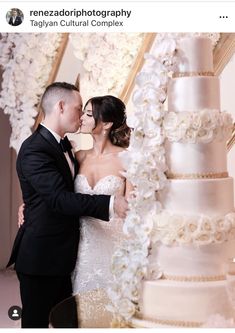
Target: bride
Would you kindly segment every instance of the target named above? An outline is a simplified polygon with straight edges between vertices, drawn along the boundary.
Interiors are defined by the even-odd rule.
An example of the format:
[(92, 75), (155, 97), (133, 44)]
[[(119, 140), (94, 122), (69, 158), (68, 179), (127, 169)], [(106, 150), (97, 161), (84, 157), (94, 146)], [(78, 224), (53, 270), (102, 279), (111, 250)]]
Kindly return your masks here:
[[(130, 130), (126, 124), (125, 105), (121, 100), (113, 96), (104, 96), (100, 97), (93, 97), (87, 102), (84, 108), (84, 113), (81, 119), (81, 133), (91, 133), (93, 138), (94, 144), (92, 149), (84, 151), (80, 151), (76, 153), (76, 157), (80, 165), (78, 174), (75, 180), (75, 192), (91, 194), (124, 194), (127, 196), (130, 189), (128, 182), (122, 175), (123, 167), (119, 155), (129, 143), (129, 138)], [(108, 224), (102, 220), (92, 223), (92, 218), (85, 217), (80, 219), (80, 240), (76, 265), (72, 276), (73, 290), (73, 294), (106, 287), (111, 278), (110, 268), (111, 258), (114, 251), (115, 244), (118, 243), (122, 235), (122, 224), (114, 218)]]

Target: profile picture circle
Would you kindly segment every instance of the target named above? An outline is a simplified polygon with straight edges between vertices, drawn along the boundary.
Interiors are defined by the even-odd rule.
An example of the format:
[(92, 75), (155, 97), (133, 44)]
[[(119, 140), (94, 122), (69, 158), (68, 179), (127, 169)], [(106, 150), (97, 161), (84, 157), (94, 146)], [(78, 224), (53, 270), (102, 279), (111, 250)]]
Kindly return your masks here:
[(16, 26), (20, 25), (23, 22), (24, 18), (23, 12), (20, 9), (16, 8), (12, 8), (7, 12), (6, 17), (6, 19), (9, 25)]

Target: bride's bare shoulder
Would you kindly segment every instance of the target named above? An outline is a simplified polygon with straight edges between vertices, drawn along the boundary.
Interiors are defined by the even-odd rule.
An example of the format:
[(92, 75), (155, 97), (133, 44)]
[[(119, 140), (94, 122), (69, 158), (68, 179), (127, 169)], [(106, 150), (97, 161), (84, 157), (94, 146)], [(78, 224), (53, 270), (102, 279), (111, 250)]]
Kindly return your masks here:
[(92, 149), (88, 150), (80, 150), (75, 153), (76, 158), (80, 164), (84, 161), (86, 157), (90, 154)]

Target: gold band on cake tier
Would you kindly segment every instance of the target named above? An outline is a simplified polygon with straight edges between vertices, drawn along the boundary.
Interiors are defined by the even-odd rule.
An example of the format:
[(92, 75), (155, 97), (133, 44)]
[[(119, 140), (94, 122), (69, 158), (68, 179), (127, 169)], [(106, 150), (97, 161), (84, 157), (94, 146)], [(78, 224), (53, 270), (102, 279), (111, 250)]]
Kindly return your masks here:
[(226, 280), (226, 276), (224, 275), (206, 276), (177, 276), (165, 274), (163, 274), (161, 278), (167, 280), (177, 281), (182, 282), (202, 282), (215, 281), (219, 281)]
[(178, 173), (166, 172), (166, 175), (168, 179), (211, 179), (224, 178), (228, 178), (228, 172), (212, 173), (196, 173), (184, 174)]
[(177, 72), (173, 73), (172, 77), (175, 78), (181, 77), (185, 77), (202, 76), (214, 76), (214, 73), (211, 71), (207, 71), (203, 72), (203, 71), (201, 72)]
[[(173, 326), (174, 327), (181, 327), (196, 328), (201, 326), (204, 324), (201, 322), (188, 321), (169, 319), (160, 319), (156, 318), (152, 319), (148, 318), (144, 318), (140, 315), (137, 315), (136, 318), (140, 320), (147, 321), (153, 324)], [(136, 323), (133, 326), (137, 328), (138, 327), (144, 327), (141, 325), (137, 326)]]

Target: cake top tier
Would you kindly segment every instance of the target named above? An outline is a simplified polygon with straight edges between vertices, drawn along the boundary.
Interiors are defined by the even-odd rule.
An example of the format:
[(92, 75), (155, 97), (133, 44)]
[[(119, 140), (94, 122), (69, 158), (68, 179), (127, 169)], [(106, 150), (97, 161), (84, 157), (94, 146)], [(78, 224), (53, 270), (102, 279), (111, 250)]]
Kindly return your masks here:
[[(195, 37), (193, 38), (181, 38), (178, 42), (177, 52), (179, 57), (179, 62), (178, 69), (179, 73), (185, 73), (187, 76), (191, 74), (194, 75), (213, 75), (213, 52), (212, 43), (209, 38), (201, 37)], [(177, 72), (176, 75), (177, 77)]]

